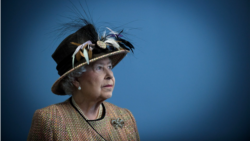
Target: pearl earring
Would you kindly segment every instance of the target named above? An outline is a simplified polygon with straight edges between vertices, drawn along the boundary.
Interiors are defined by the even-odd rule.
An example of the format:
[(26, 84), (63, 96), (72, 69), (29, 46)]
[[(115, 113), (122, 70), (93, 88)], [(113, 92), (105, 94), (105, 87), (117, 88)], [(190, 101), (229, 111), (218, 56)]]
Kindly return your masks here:
[(78, 90), (81, 90), (81, 87), (79, 85)]

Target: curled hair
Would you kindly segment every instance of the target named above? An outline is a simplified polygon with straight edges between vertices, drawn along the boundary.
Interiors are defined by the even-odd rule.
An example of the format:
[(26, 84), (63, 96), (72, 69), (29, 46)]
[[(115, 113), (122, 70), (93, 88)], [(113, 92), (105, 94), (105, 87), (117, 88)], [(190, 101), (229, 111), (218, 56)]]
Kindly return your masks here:
[(62, 79), (64, 80), (62, 80), (60, 85), (61, 87), (67, 95), (72, 95), (73, 90), (73, 86), (74, 87), (72, 82), (76, 79), (74, 78), (80, 77), (84, 71), (85, 72), (86, 72), (86, 68), (84, 66), (80, 66), (82, 67), (78, 68), (70, 73), (66, 76), (64, 76), (66, 77)]

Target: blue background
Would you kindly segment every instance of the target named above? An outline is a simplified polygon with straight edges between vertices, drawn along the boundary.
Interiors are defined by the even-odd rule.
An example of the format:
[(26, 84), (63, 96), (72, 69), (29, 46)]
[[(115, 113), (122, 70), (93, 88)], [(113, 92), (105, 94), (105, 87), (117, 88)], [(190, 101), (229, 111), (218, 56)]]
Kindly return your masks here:
[[(131, 110), (136, 119), (141, 140), (174, 140), (178, 141), (195, 140), (250, 140), (250, 33), (250, 2), (246, 0), (188, 0), (164, 0), (145, 0), (141, 1), (129, 0), (86, 0), (93, 19), (98, 22), (97, 26), (102, 26), (102, 22), (109, 22), (116, 26), (121, 26), (130, 34), (127, 39), (135, 45), (135, 54), (129, 54), (114, 70), (116, 85), (112, 98), (107, 100), (116, 105)], [(66, 100), (70, 96), (59, 96), (52, 94), (50, 89), (55, 80), (59, 77), (55, 68), (56, 64), (51, 57), (58, 44), (67, 36), (58, 36), (54, 31), (59, 23), (67, 21), (72, 14), (69, 8), (74, 6), (67, 0), (56, 1), (52, 0), (4, 0), (2, 4), (2, 21), (1, 72), (2, 140), (26, 140), (35, 110)], [(78, 1), (71, 0), (80, 10)], [(85, 2), (82, 0), (83, 7), (86, 8)]]

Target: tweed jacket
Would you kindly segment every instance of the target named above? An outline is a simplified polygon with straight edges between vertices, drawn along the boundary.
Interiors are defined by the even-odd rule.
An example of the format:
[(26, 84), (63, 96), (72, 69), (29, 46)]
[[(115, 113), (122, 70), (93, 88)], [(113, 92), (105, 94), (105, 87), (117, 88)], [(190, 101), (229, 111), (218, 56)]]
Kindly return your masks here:
[[(42, 140), (51, 141), (105, 141), (135, 141), (140, 140), (135, 120), (132, 114), (129, 110), (118, 107), (112, 104), (107, 102), (103, 102), (103, 114), (101, 118), (96, 120), (86, 120), (72, 103), (71, 98), (63, 102), (58, 104), (52, 105), (42, 109), (36, 110), (33, 118), (32, 123), (28, 137), (28, 141), (44, 141)], [(123, 120), (123, 123), (118, 121), (115, 125), (111, 120), (118, 120), (116, 119)]]

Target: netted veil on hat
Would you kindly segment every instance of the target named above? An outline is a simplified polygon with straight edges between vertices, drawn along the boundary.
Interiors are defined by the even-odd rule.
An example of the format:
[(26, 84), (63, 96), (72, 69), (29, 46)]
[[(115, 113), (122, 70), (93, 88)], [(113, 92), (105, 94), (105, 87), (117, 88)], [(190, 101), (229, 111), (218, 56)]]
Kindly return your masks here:
[[(105, 31), (104, 31), (100, 37), (95, 28), (92, 24), (83, 19), (84, 25), (74, 33), (65, 38), (60, 44), (52, 55), (52, 59), (53, 58), (57, 64), (56, 68), (60, 77), (56, 80), (51, 89), (54, 94), (61, 95), (66, 95), (63, 89), (60, 84), (61, 80), (71, 72), (80, 67), (86, 65), (90, 64), (90, 63), (103, 58), (108, 57), (112, 60), (113, 67), (117, 65), (126, 55), (128, 52), (133, 51), (134, 47), (131, 43), (122, 38), (122, 34), (123, 30), (119, 32), (114, 31), (107, 27)], [(108, 31), (106, 35), (106, 30)]]

